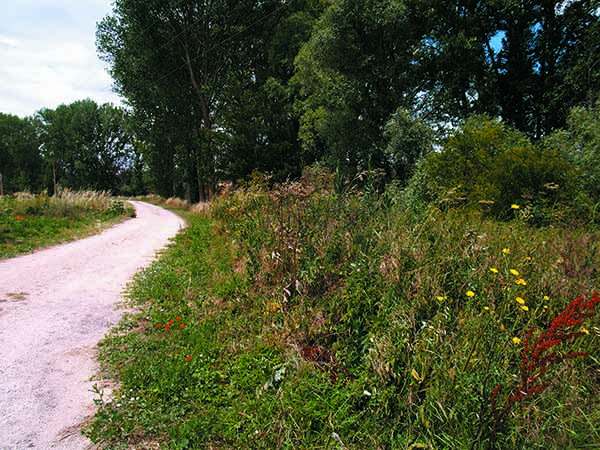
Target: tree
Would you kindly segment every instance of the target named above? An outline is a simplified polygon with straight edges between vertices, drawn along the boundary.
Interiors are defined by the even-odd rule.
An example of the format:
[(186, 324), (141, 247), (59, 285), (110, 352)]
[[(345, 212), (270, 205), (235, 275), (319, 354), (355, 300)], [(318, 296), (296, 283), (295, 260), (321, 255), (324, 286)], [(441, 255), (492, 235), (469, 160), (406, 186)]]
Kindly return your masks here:
[(423, 120), (412, 117), (409, 111), (404, 109), (399, 109), (391, 118), (387, 123), (385, 127), (384, 136), (387, 142), (385, 149), (386, 158), (391, 169), (393, 178), (402, 182), (406, 183), (413, 174), (416, 165), (419, 161), (433, 150), (434, 138), (434, 134), (432, 130)]
[(218, 164), (222, 176), (234, 180), (247, 177), (255, 170), (271, 173), (274, 180), (279, 181), (300, 175), (303, 166), (314, 161), (303, 157), (298, 137), (299, 123), (294, 108), (298, 95), (297, 88), (289, 82), (294, 74), (294, 60), (300, 48), (309, 39), (313, 26), (324, 9), (320, 0), (293, 0), (284, 8), (253, 27), (252, 62), (245, 69), (248, 74), (233, 81), (227, 88), (227, 100), (217, 121), (225, 131), (226, 137), (223, 141), (222, 153)]
[(325, 159), (332, 166), (350, 176), (360, 170), (384, 165), (383, 144), (383, 127), (398, 106), (413, 107), (417, 92), (414, 88), (414, 55), (419, 43), (419, 25), (411, 23), (406, 4), (397, 0), (382, 0), (363, 2), (341, 0), (332, 2), (316, 25), (310, 40), (300, 51), (296, 61), (296, 72), (294, 79), (303, 98), (298, 104), (301, 115), (300, 137), (306, 154), (312, 159)]
[(39, 112), (38, 116), (42, 126), (43, 155), (51, 170), (52, 186), (54, 191), (60, 186), (76, 189), (86, 188), (116, 192), (120, 190), (121, 177), (130, 169), (135, 158), (135, 151), (131, 134), (127, 128), (125, 111), (107, 104), (100, 106), (90, 100), (83, 100), (67, 105), (62, 105), (54, 110), (45, 109)]
[[(111, 64), (111, 71), (120, 93), (126, 97), (137, 116), (143, 116), (148, 128), (158, 123), (170, 130), (176, 154), (175, 159), (181, 161), (188, 192), (193, 183), (197, 190), (191, 197), (195, 199), (207, 199), (215, 188), (221, 144), (225, 130), (218, 122), (230, 100), (227, 93), (257, 81), (257, 72), (252, 65), (256, 58), (256, 40), (248, 30), (276, 15), (287, 5), (281, 1), (233, 0), (208, 1), (202, 0), (175, 1), (151, 0), (116, 0), (112, 14), (98, 26), (98, 48), (103, 58)], [(155, 145), (152, 151), (164, 151)], [(176, 124), (168, 117), (176, 117)]]
[[(118, 91), (128, 100), (154, 189), (165, 195), (182, 195), (192, 201), (209, 198), (218, 180), (245, 178), (256, 169), (272, 173), (277, 181), (300, 175), (303, 166), (321, 160), (348, 178), (365, 169), (383, 168), (403, 179), (415, 156), (405, 144), (390, 150), (386, 124), (402, 118), (393, 115), (400, 108), (440, 130), (460, 123), (473, 113), (499, 117), (536, 141), (564, 124), (570, 107), (591, 102), (598, 94), (599, 26), (597, 0), (583, 0), (559, 3), (553, 0), (356, 0), (116, 0), (112, 14), (98, 24), (97, 43), (101, 57), (109, 63)], [(400, 171), (398, 161), (412, 161)]]
[(40, 153), (40, 144), (37, 125), (34, 119), (30, 118), (22, 119), (16, 116), (0, 113), (0, 195), (10, 192), (31, 190), (36, 191), (41, 188), (43, 175), (42, 160)]
[(592, 108), (579, 107), (575, 108), (570, 112), (567, 122), (567, 127), (548, 136), (544, 141), (544, 147), (549, 150), (559, 150), (578, 166), (580, 174), (577, 178), (582, 190), (590, 195), (594, 202), (600, 201), (600, 100)]

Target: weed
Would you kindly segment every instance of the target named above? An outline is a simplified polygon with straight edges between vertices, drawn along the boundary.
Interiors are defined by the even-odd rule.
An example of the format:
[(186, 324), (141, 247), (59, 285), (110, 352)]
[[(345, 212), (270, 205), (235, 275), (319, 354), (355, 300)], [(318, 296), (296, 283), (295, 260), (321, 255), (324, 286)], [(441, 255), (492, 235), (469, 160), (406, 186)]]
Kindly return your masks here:
[[(490, 393), (497, 384), (509, 387), (496, 395), (496, 408), (503, 408), (511, 391), (519, 392), (522, 345), (527, 345), (529, 360), (541, 334), (525, 338), (527, 329), (546, 330), (564, 308), (564, 300), (595, 289), (599, 280), (593, 263), (600, 260), (597, 246), (598, 232), (592, 227), (530, 227), (525, 221), (499, 222), (473, 210), (428, 208), (416, 217), (398, 191), (382, 195), (354, 190), (343, 195), (335, 193), (327, 177), (309, 177), (268, 191), (261, 183), (219, 198), (205, 215), (185, 214), (190, 224), (168, 251), (132, 285), (131, 299), (141, 310), (140, 317), (103, 342), (102, 360), (123, 385), (117, 401), (101, 409), (88, 432), (92, 438), (110, 448), (153, 439), (166, 448), (338, 448), (341, 441), (346, 448), (487, 448), (492, 444), (504, 448), (569, 448), (600, 442), (598, 319), (593, 317), (571, 351), (589, 355), (555, 366), (561, 383), (527, 398), (527, 408), (509, 407), (495, 436), (491, 436)], [(178, 315), (187, 326), (182, 330), (176, 327)], [(163, 325), (173, 322), (166, 333)]]

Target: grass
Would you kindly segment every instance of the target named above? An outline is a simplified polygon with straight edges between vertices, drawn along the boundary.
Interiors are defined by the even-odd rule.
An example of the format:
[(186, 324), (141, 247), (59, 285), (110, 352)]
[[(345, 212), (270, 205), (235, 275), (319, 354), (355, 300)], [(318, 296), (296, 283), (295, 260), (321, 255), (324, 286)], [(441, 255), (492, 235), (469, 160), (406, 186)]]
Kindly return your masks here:
[(7, 258), (52, 245), (84, 237), (97, 232), (135, 213), (133, 209), (121, 201), (113, 200), (108, 194), (88, 191), (78, 192), (63, 190), (57, 196), (49, 197), (45, 195), (17, 194), (0, 198), (0, 258)]
[[(271, 190), (249, 189), (219, 199), (205, 215), (184, 214), (189, 224), (158, 262), (140, 275), (131, 287), (130, 299), (140, 312), (130, 316), (101, 344), (101, 358), (106, 374), (119, 380), (120, 388), (112, 400), (103, 401), (86, 433), (105, 448), (152, 447), (173, 449), (300, 448), (306, 449), (501, 448), (543, 449), (554, 448), (598, 448), (600, 442), (600, 328), (597, 316), (575, 324), (574, 335), (555, 347), (555, 364), (540, 376), (545, 389), (515, 402), (500, 422), (492, 406), (509, 405), (521, 378), (520, 365), (528, 331), (537, 337), (574, 298), (598, 288), (599, 231), (591, 227), (531, 227), (524, 221), (499, 222), (469, 209), (415, 211), (398, 192), (391, 190), (382, 196), (365, 193), (335, 194), (316, 179)], [(585, 357), (561, 360), (570, 352), (586, 352)]]

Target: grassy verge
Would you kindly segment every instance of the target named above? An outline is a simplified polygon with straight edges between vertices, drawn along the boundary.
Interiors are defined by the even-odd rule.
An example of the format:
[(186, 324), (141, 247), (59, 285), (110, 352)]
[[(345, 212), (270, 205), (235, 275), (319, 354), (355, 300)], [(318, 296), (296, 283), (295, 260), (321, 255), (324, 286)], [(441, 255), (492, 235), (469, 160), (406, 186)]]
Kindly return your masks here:
[[(120, 388), (112, 402), (103, 403), (87, 433), (106, 448), (159, 445), (163, 448), (305, 448), (309, 449), (442, 448), (593, 448), (600, 443), (600, 328), (597, 319), (579, 303), (582, 318), (565, 308), (574, 298), (598, 288), (599, 232), (594, 228), (531, 227), (523, 221), (499, 222), (470, 209), (411, 211), (397, 193), (337, 195), (311, 185), (293, 184), (271, 192), (249, 190), (232, 195), (214, 204), (209, 215), (186, 215), (189, 225), (162, 258), (137, 278), (129, 296), (142, 313), (128, 318), (101, 346), (101, 358), (108, 373), (119, 380)], [(565, 334), (550, 335), (558, 317), (569, 319)], [(548, 345), (537, 360), (530, 348)], [(523, 360), (536, 363), (527, 370)]]
[(0, 259), (14, 256), (45, 247), (84, 237), (98, 232), (134, 214), (133, 208), (120, 201), (113, 200), (108, 195), (92, 192), (84, 192), (80, 193), (65, 191), (55, 197), (48, 197), (44, 195), (32, 195), (24, 194), (13, 196), (7, 196), (0, 198)]

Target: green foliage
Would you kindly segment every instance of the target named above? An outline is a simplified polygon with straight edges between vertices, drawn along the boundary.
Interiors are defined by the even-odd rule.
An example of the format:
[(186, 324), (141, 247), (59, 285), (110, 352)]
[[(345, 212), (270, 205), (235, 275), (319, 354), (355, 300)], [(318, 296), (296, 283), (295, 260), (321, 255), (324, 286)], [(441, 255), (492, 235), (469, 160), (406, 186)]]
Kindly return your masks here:
[(7, 193), (29, 190), (37, 191), (42, 187), (43, 175), (43, 162), (39, 150), (40, 143), (37, 132), (38, 124), (33, 119), (22, 119), (15, 116), (0, 113), (0, 174), (1, 178), (0, 183), (0, 191)]
[(421, 120), (413, 118), (407, 110), (398, 110), (391, 118), (386, 125), (384, 134), (387, 144), (385, 151), (394, 179), (407, 182), (413, 174), (416, 165), (419, 161), (433, 150), (434, 134), (432, 130), (426, 123)]
[(600, 201), (600, 101), (594, 108), (576, 108), (571, 111), (566, 129), (557, 131), (545, 139), (543, 145), (547, 148), (559, 150), (569, 158), (579, 169), (579, 183), (582, 190), (591, 196), (596, 203)]
[[(300, 181), (265, 191), (257, 184), (216, 201), (208, 216), (186, 215), (189, 225), (162, 258), (136, 280), (130, 296), (142, 313), (127, 320), (102, 346), (102, 358), (121, 386), (112, 402), (104, 402), (89, 430), (90, 437), (110, 448), (157, 445), (166, 448), (405, 448), (573, 448), (600, 442), (600, 399), (597, 382), (599, 338), (598, 318), (586, 323), (585, 332), (562, 351), (588, 351), (589, 357), (575, 360), (548, 374), (549, 386), (543, 393), (517, 405), (508, 417), (506, 429), (491, 441), (491, 393), (496, 383), (505, 386), (497, 401), (504, 402), (519, 373), (519, 347), (512, 338), (524, 338), (526, 330), (544, 328), (571, 299), (598, 286), (598, 231), (582, 228), (533, 228), (521, 221), (509, 223), (486, 219), (476, 211), (431, 209), (416, 221), (392, 189), (382, 197), (358, 192), (339, 196), (332, 188), (332, 177), (317, 170)], [(515, 298), (522, 297), (529, 309), (524, 311)]]
[(127, 217), (135, 214), (132, 207), (119, 200), (112, 199), (108, 194), (100, 192), (78, 192), (63, 190), (51, 198), (45, 194), (34, 195), (30, 194), (20, 194), (0, 197), (0, 258), (5, 258), (28, 252), (51, 245), (80, 238), (94, 233)]
[(93, 100), (83, 100), (67, 105), (62, 105), (53, 110), (45, 109), (39, 112), (38, 117), (43, 148), (42, 154), (48, 167), (49, 186), (54, 189), (60, 186), (75, 189), (92, 189), (119, 192), (126, 181), (136, 161), (137, 155), (133, 147), (133, 138), (127, 124), (125, 112), (121, 109), (108, 104), (98, 105)]
[[(575, 165), (568, 160), (563, 152), (532, 144), (528, 138), (499, 121), (483, 116), (470, 117), (447, 141), (442, 151), (430, 155), (422, 166), (419, 182), (426, 198), (449, 206), (461, 204), (478, 205), (502, 218), (511, 218), (514, 214), (513, 205), (530, 208), (526, 215), (535, 222), (551, 222), (552, 209), (558, 207), (573, 207), (582, 200), (577, 195), (577, 173)], [(562, 217), (568, 221), (571, 217)]]
[(47, 189), (51, 192), (60, 188), (108, 190), (114, 193), (137, 194), (144, 192), (142, 159), (137, 150), (128, 118), (124, 110), (108, 104), (98, 105), (93, 100), (83, 100), (67, 105), (61, 105), (54, 110), (44, 109), (31, 118), (20, 118), (0, 113), (0, 171), (4, 193), (25, 192), (40, 192)]
[(413, 57), (418, 31), (414, 24), (409, 24), (410, 18), (403, 2), (392, 0), (381, 0), (372, 2), (332, 1), (314, 28), (310, 41), (301, 49), (296, 60), (296, 73), (292, 81), (300, 90), (301, 97), (297, 107), (301, 115), (300, 137), (307, 155), (315, 155), (351, 178), (362, 171), (384, 166), (382, 128), (399, 106), (411, 106), (410, 99), (402, 100), (406, 96), (412, 69), (410, 62)]

